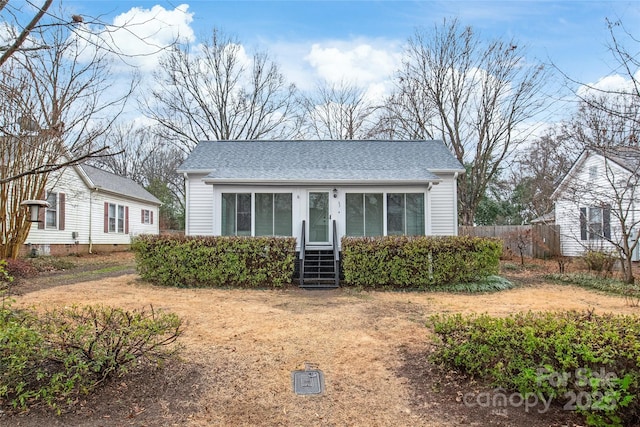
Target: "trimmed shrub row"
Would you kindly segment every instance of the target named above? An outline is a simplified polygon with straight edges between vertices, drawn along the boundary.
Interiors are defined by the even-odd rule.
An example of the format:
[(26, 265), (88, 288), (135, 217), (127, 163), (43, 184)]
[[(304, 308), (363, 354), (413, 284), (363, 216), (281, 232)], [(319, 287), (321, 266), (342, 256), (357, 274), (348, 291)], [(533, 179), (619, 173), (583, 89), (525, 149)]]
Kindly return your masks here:
[(636, 425), (640, 420), (640, 317), (620, 315), (596, 315), (591, 312), (530, 313), (516, 314), (503, 318), (486, 315), (440, 315), (431, 317), (429, 322), (437, 336), (436, 350), (432, 355), (432, 361), (491, 382), (495, 386), (508, 390), (516, 390), (523, 396), (533, 396), (563, 404), (566, 409), (576, 410), (585, 415), (588, 424), (613, 426)]
[(138, 271), (142, 278), (158, 285), (182, 287), (279, 287), (291, 282), (294, 269), (296, 239), (292, 237), (181, 236), (156, 236), (145, 235), (134, 238), (131, 247), (135, 254)]
[(385, 237), (343, 237), (342, 242), (342, 264), (345, 282), (351, 286), (411, 288), (425, 288), (457, 283), (467, 283), (498, 274), (499, 270), (499, 260), (502, 250), (502, 244), (500, 240), (466, 236), (427, 237), (389, 236)]

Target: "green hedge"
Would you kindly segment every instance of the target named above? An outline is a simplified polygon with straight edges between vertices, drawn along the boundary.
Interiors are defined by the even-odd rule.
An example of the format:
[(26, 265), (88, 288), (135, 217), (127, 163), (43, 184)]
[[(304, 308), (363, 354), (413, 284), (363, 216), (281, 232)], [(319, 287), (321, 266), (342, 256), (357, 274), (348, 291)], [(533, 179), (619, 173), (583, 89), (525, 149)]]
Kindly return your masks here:
[(562, 404), (566, 410), (575, 410), (585, 415), (588, 425), (603, 426), (637, 425), (640, 420), (640, 325), (640, 317), (620, 315), (596, 315), (591, 312), (530, 313), (516, 314), (504, 318), (485, 315), (439, 315), (431, 317), (429, 322), (437, 336), (436, 350), (432, 353), (431, 360), (475, 377), (490, 381), (493, 385), (506, 390), (517, 391), (523, 396), (535, 396), (540, 403), (544, 400)]
[(291, 237), (271, 237), (187, 236), (155, 236), (143, 235), (133, 239), (131, 247), (135, 254), (138, 271), (142, 278), (158, 285), (184, 287), (279, 287), (292, 282), (294, 267), (296, 239)]
[(456, 283), (472, 282), (498, 273), (502, 244), (499, 240), (465, 236), (429, 237), (387, 236), (389, 237), (343, 237), (342, 242), (342, 264), (345, 282), (352, 286), (414, 288), (425, 288)]

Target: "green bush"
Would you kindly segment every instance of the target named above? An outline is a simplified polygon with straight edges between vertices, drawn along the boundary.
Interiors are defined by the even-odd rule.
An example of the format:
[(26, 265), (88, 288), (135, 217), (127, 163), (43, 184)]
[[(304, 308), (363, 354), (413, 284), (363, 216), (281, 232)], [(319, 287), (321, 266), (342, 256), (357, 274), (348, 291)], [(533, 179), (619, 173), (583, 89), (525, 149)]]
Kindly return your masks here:
[(498, 273), (502, 243), (497, 240), (466, 236), (452, 237), (430, 237), (389, 236), (385, 237), (343, 237), (342, 242), (342, 265), (346, 284), (352, 286), (377, 287), (416, 288), (423, 289), (430, 287), (449, 284), (473, 282)]
[(142, 310), (127, 311), (122, 309), (102, 306), (76, 306), (48, 312), (41, 316), (3, 308), (0, 318), (0, 403), (3, 399), (15, 407), (24, 408), (41, 401), (58, 410), (66, 399), (69, 403), (78, 393), (87, 393), (109, 377), (126, 373), (131, 366), (136, 366), (143, 361), (157, 362), (173, 356), (178, 349), (174, 342), (182, 333), (182, 321), (174, 314)]
[(495, 386), (518, 391), (522, 396), (533, 395), (564, 402), (566, 406), (577, 403), (573, 408), (585, 415), (589, 425), (629, 425), (640, 420), (640, 403), (637, 397), (640, 392), (640, 320), (639, 316), (607, 315), (575, 312), (553, 313), (537, 313), (517, 314), (502, 318), (485, 315), (440, 315), (431, 317), (429, 322), (437, 336), (436, 349), (432, 356), (432, 360), (470, 375), (490, 381)]
[(287, 283), (291, 283), (294, 269), (296, 240), (292, 237), (261, 237), (199, 236), (145, 236), (136, 237), (133, 241), (131, 247), (135, 254), (138, 271), (143, 279), (159, 285), (185, 287), (224, 287), (228, 286), (247, 287), (280, 287)]
[(610, 252), (605, 251), (601, 250), (588, 250), (584, 252), (582, 257), (587, 266), (589, 270), (594, 271), (598, 273), (602, 273), (607, 274), (611, 273), (614, 265), (617, 259), (616, 255)]

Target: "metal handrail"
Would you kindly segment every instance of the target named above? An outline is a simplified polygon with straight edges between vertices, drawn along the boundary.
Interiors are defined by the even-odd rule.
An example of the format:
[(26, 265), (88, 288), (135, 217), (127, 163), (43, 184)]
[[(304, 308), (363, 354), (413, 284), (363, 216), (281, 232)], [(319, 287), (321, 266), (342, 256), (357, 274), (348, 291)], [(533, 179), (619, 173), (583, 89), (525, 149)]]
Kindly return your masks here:
[(337, 232), (337, 225), (336, 220), (333, 220), (333, 247), (334, 261), (335, 283), (336, 286), (339, 287), (339, 252)]
[(306, 235), (306, 227), (305, 220), (302, 220), (302, 224), (301, 241), (299, 257), (299, 273), (300, 287), (304, 287), (304, 261), (305, 257)]

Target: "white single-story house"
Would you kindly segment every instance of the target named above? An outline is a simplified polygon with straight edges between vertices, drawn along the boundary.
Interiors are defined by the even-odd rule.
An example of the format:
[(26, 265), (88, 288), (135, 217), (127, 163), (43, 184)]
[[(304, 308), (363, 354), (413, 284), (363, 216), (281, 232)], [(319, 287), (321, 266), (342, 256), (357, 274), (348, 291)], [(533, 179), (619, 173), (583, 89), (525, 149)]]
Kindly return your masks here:
[(457, 195), (457, 177), (466, 170), (441, 141), (415, 140), (253, 140), (249, 141), (201, 141), (177, 170), (184, 175), (186, 183), (186, 235), (296, 236), (299, 251), (302, 240), (306, 242), (305, 248), (321, 248), (339, 244), (341, 236), (432, 235), (456, 235), (458, 230)]
[(587, 250), (601, 250), (612, 251), (614, 247), (611, 242), (620, 242), (623, 236), (623, 230), (632, 231), (637, 238), (637, 226), (640, 221), (640, 199), (640, 149), (632, 147), (619, 147), (605, 149), (591, 148), (585, 149), (559, 184), (552, 196), (555, 201), (555, 222), (560, 228), (561, 253), (566, 256), (580, 256)]
[(49, 203), (49, 207), (40, 209), (39, 221), (32, 224), (25, 245), (25, 252), (36, 254), (52, 254), (87, 253), (128, 249), (131, 242), (131, 237), (140, 234), (159, 234), (158, 210), (161, 203), (158, 199), (133, 180), (87, 165), (83, 164), (68, 167), (51, 174), (47, 182), (46, 191), (42, 198)]

